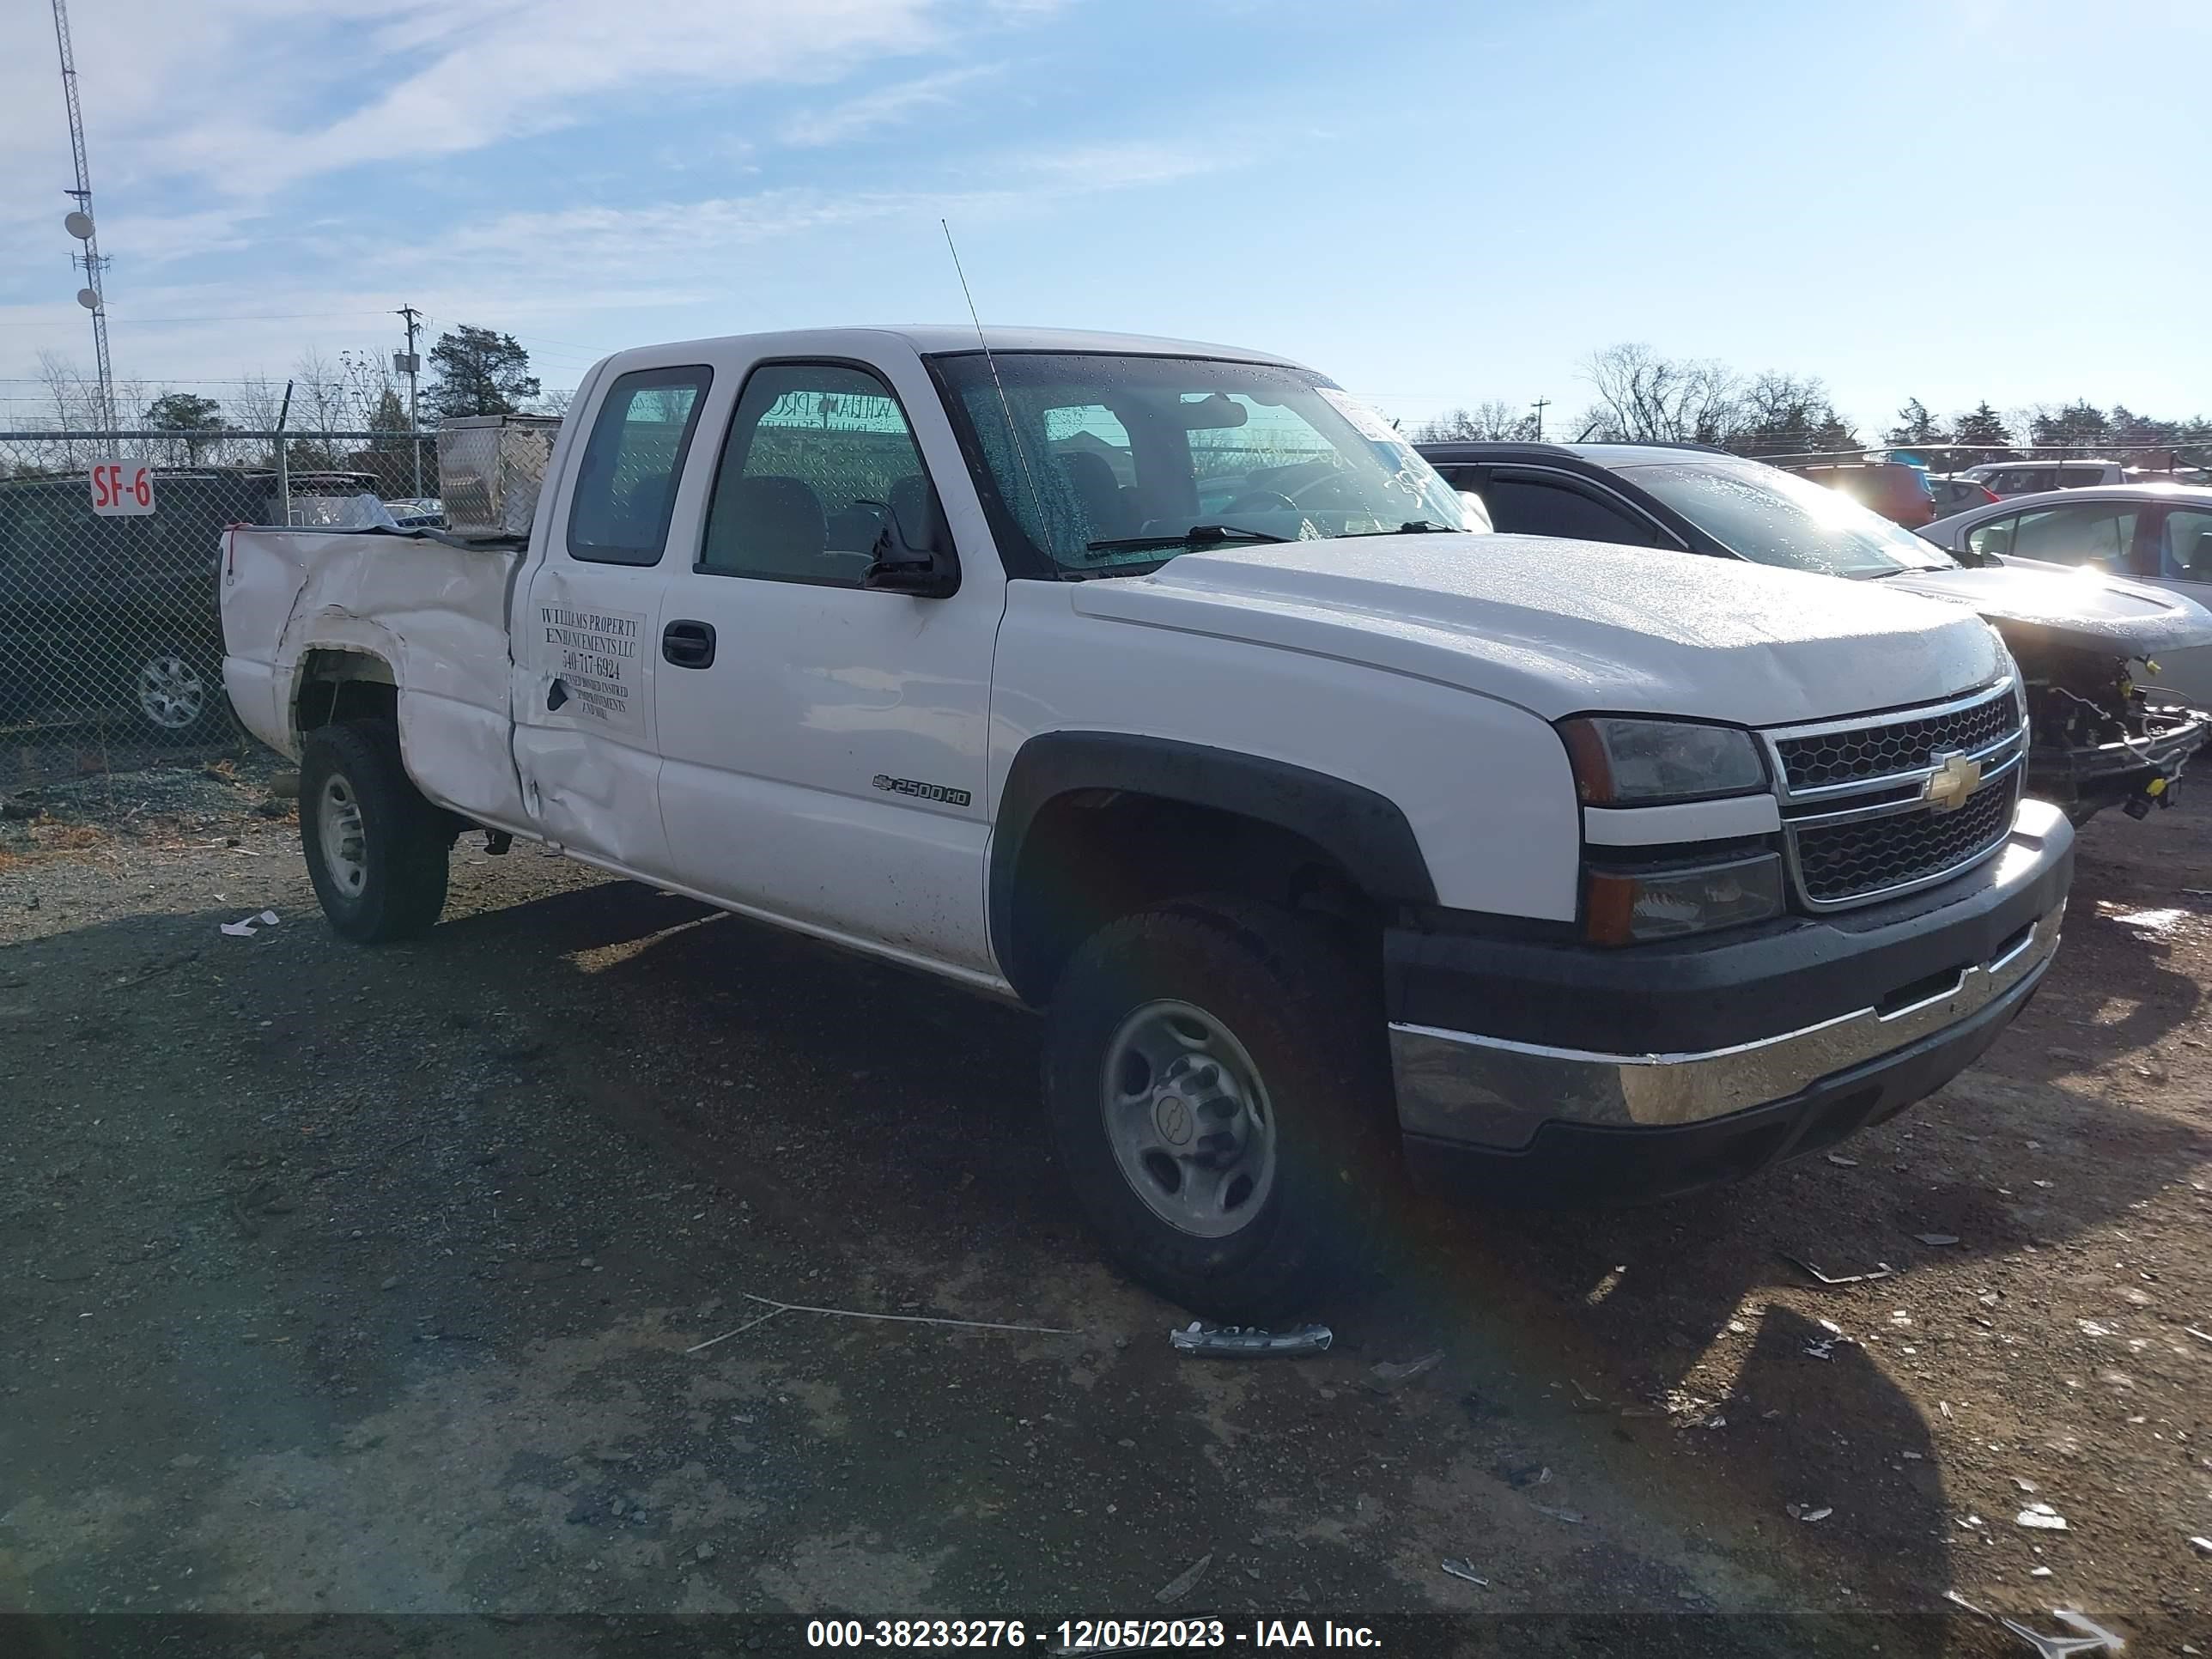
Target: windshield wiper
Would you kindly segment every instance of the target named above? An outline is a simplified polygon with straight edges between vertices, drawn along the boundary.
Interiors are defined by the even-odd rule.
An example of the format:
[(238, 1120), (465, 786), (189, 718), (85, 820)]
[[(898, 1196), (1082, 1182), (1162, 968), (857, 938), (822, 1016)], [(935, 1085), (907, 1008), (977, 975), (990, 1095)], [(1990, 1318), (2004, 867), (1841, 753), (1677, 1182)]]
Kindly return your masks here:
[(1357, 538), (1371, 536), (1425, 533), (1463, 533), (1464, 526), (1453, 526), (1425, 520), (1415, 520), (1404, 522), (1393, 530), (1382, 530), (1348, 532), (1340, 538)]
[(1283, 543), (1290, 538), (1224, 524), (1196, 525), (1180, 534), (1109, 538), (1090, 541), (1085, 549), (1091, 553), (1195, 547), (1231, 542)]

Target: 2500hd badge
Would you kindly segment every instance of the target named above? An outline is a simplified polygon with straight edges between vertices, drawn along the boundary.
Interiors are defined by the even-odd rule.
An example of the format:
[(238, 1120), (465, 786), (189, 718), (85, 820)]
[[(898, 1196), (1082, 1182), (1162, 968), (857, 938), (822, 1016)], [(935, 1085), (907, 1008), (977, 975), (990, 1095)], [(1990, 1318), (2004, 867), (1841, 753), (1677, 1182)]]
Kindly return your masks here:
[(878, 790), (960, 807), (969, 805), (972, 799), (970, 792), (915, 780), (896, 778), (878, 773), (872, 778), (872, 787)]

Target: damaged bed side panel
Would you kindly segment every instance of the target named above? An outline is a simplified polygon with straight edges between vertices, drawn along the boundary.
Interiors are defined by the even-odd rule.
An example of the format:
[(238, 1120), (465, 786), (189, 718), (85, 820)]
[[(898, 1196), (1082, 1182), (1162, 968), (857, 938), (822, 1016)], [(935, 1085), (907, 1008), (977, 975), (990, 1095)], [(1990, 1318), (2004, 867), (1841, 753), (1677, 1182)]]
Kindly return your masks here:
[(425, 794), (465, 814), (509, 825), (527, 823), (510, 749), (508, 593), (520, 553), (503, 547), (459, 547), (426, 538), (242, 528), (231, 533), (222, 589), (227, 685), (250, 730), (289, 754), (298, 754), (297, 711), (302, 686), (317, 675), (389, 680), (398, 687), (403, 761)]

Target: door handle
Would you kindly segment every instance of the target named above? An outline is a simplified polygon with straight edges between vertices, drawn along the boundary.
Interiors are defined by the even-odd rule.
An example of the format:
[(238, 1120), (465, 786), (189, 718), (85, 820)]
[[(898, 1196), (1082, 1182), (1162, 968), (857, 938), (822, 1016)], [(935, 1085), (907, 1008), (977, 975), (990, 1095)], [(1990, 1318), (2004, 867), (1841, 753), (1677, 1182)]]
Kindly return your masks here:
[(716, 643), (715, 629), (711, 624), (695, 620), (679, 619), (665, 624), (662, 639), (662, 650), (665, 660), (676, 666), (696, 669), (709, 668), (714, 660)]

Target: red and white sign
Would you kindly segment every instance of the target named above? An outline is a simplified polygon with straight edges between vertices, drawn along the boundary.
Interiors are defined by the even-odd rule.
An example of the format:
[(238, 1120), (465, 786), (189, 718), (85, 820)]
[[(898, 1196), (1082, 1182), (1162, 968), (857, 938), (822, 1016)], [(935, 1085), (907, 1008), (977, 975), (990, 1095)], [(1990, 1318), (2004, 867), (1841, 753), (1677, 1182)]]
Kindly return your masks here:
[(116, 459), (94, 464), (90, 471), (91, 508), (96, 516), (139, 516), (151, 514), (155, 509), (151, 466), (132, 460)]

